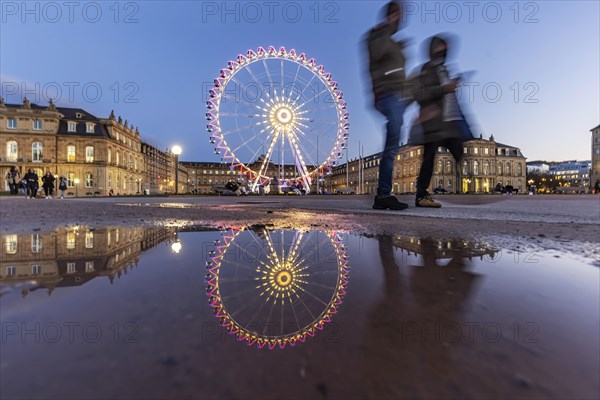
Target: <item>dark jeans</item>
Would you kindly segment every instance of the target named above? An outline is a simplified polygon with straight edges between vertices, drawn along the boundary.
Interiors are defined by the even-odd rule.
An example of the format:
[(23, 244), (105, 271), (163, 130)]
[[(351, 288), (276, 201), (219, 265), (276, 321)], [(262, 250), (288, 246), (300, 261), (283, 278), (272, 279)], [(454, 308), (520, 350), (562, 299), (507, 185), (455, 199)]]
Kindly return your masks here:
[(53, 188), (51, 187), (44, 186), (43, 189), (44, 187), (45, 196), (51, 196), (53, 192)]
[(10, 193), (14, 195), (18, 194), (18, 187), (19, 187), (17, 183), (9, 183), (9, 187)]
[(394, 162), (397, 153), (400, 145), (401, 131), (403, 123), (403, 115), (408, 105), (407, 101), (397, 94), (387, 94), (376, 102), (376, 109), (380, 112), (387, 118), (385, 146), (380, 161), (379, 178), (377, 192), (377, 196), (386, 196), (391, 194)]
[(27, 195), (33, 198), (35, 198), (37, 193), (38, 187), (37, 185), (28, 184), (27, 189)]
[(427, 192), (427, 188), (429, 187), (433, 172), (435, 156), (437, 152), (438, 147), (445, 147), (450, 151), (456, 161), (455, 166), (455, 171), (459, 171), (460, 166), (458, 163), (461, 159), (463, 154), (463, 141), (460, 139), (456, 139), (446, 139), (439, 141), (427, 143), (424, 146), (424, 152), (423, 159), (417, 183), (417, 198), (423, 197)]

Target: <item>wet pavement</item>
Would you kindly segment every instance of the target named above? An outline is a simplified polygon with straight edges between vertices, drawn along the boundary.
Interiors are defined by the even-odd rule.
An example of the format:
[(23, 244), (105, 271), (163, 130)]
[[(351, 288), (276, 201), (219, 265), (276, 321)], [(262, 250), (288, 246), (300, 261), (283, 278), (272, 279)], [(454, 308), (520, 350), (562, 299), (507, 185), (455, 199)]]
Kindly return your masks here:
[(361, 235), (325, 229), (276, 229), (267, 225), (239, 226), (218, 231), (199, 227), (63, 227), (51, 232), (37, 231), (3, 235), (0, 274), (0, 397), (5, 398), (384, 398), (598, 398), (600, 394), (600, 284), (597, 252), (589, 254), (549, 250), (524, 241), (517, 251), (504, 245), (503, 236), (483, 240), (407, 235)]

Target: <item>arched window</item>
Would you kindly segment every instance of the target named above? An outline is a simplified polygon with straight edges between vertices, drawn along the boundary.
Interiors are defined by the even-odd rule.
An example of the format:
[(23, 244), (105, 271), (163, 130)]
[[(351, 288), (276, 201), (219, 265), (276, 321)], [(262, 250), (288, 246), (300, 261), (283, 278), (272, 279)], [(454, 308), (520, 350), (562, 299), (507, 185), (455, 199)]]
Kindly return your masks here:
[(517, 176), (522, 176), (523, 172), (523, 168), (521, 163), (517, 164)]
[(117, 172), (116, 178), (116, 182), (115, 187), (118, 191), (120, 188), (120, 172)]
[(497, 171), (498, 175), (503, 175), (503, 171), (502, 164), (501, 162), (498, 162), (497, 167)]
[(18, 145), (16, 141), (8, 141), (6, 145), (6, 155), (7, 161), (17, 161), (18, 155)]
[(506, 164), (506, 168), (505, 169), (506, 175), (510, 176), (511, 174), (511, 167), (510, 163), (507, 162)]
[(480, 171), (479, 173), (479, 163), (478, 161), (474, 161), (473, 164), (473, 174), (475, 175), (479, 175)]
[(468, 163), (467, 161), (463, 161), (463, 172), (462, 170), (463, 175), (467, 175), (469, 172)]
[(91, 163), (94, 162), (94, 147), (92, 146), (86, 146), (85, 153), (86, 159), (85, 159), (87, 163)]
[(34, 142), (32, 145), (32, 161), (35, 162), (42, 162), (43, 152), (43, 146), (42, 142)]
[(440, 159), (438, 159), (437, 162), (437, 173), (440, 174), (443, 172), (443, 161)]
[(489, 175), (489, 162), (487, 161), (485, 161), (483, 165), (483, 175)]
[(118, 150), (116, 153), (116, 165), (119, 166), (120, 164), (120, 154)]
[(446, 163), (446, 173), (451, 173), (453, 172), (452, 163), (450, 160), (447, 160)]
[(112, 161), (112, 151), (109, 147), (108, 149), (107, 158), (107, 162), (110, 164)]

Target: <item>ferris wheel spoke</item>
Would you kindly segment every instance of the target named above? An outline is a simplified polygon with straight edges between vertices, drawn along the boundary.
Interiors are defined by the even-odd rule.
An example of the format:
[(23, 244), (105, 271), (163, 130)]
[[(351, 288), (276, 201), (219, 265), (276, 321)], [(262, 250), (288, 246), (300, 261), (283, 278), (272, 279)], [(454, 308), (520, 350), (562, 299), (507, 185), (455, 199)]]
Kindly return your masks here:
[(267, 153), (264, 158), (260, 168), (253, 183), (253, 190), (255, 189), (262, 175), (266, 165), (268, 165), (271, 156), (278, 138), (278, 134), (273, 134)]
[(259, 109), (260, 109), (256, 104), (249, 101), (240, 97), (235, 97), (234, 93), (230, 95), (224, 92), (223, 92), (221, 96), (226, 99), (231, 99), (236, 105), (241, 103), (245, 103), (252, 107)]
[(297, 108), (300, 109), (304, 107), (305, 105), (314, 100), (317, 99), (323, 94), (329, 91), (329, 87), (325, 87), (322, 91), (318, 93), (314, 96), (303, 103), (299, 105), (297, 105)]
[(243, 147), (247, 146), (248, 144), (258, 138), (258, 136), (267, 130), (264, 129), (257, 133), (253, 136), (249, 138), (248, 139), (233, 150), (232, 151), (234, 154), (240, 149)]
[(292, 101), (292, 97), (291, 97), (295, 87), (297, 80), (301, 67), (301, 66), (302, 65), (298, 64), (296, 73), (291, 87), (290, 88), (289, 97), (290, 101)]
[[(274, 86), (270, 71), (270, 70), (267, 65), (266, 60), (263, 59), (262, 61), (269, 81), (269, 92), (271, 89), (272, 91)], [(269, 94), (270, 93), (267, 93), (267, 97), (270, 97)]]
[(260, 124), (255, 123), (254, 124), (238, 127), (232, 130), (221, 130), (221, 135), (224, 136), (230, 135), (234, 133), (238, 133), (238, 132), (258, 126)]
[(296, 104), (298, 100), (299, 100), (304, 97), (304, 93), (309, 86), (316, 77), (316, 75), (312, 73), (312, 77), (304, 87), (296, 99), (294, 99), (294, 104)]

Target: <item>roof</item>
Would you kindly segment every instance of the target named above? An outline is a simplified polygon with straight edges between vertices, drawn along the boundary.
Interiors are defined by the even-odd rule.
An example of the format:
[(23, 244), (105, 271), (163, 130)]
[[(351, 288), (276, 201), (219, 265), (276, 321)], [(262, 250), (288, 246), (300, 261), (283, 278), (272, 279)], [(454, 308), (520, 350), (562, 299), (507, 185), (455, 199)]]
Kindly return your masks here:
[(600, 128), (600, 124), (594, 128), (593, 128), (589, 131), (592, 131)]

